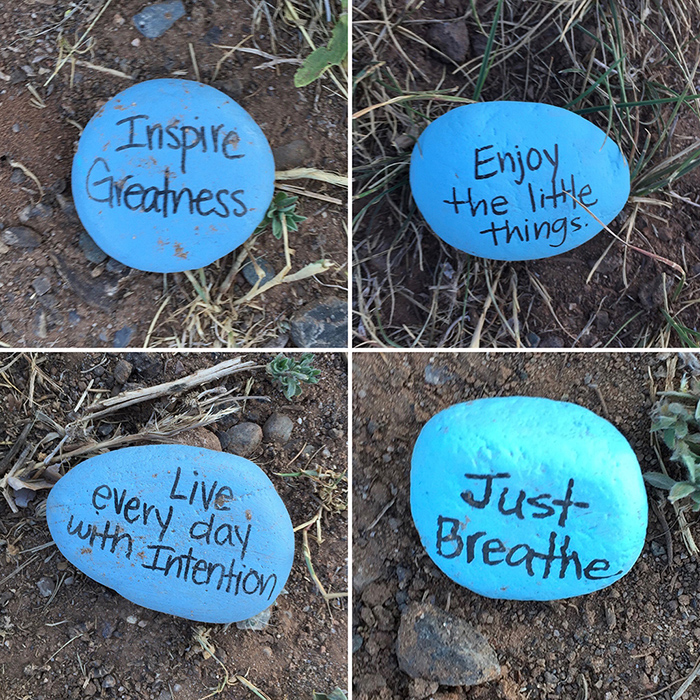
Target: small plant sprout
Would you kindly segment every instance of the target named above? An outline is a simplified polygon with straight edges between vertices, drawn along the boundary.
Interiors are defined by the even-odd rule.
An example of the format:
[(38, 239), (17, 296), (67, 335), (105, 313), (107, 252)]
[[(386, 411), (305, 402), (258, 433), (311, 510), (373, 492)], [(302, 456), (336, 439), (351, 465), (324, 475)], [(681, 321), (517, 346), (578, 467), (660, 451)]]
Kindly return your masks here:
[(302, 393), (302, 383), (313, 384), (318, 383), (321, 370), (312, 367), (314, 356), (310, 353), (305, 353), (299, 361), (280, 354), (266, 366), (266, 371), (276, 381), (280, 383), (285, 396), (289, 400)]
[(687, 480), (677, 481), (666, 474), (658, 472), (652, 472), (644, 475), (645, 480), (651, 485), (669, 492), (668, 498), (672, 502), (689, 497), (692, 502), (692, 509), (696, 512), (700, 511), (700, 379), (683, 377), (679, 391), (670, 391), (661, 393), (661, 397), (652, 410), (652, 432), (661, 434), (665, 444), (673, 451), (671, 457), (672, 461), (681, 462), (687, 471)]
[(254, 233), (258, 234), (264, 231), (267, 225), (271, 223), (273, 236), (277, 239), (281, 238), (283, 231), (283, 219), (286, 224), (288, 232), (296, 232), (299, 224), (307, 218), (295, 212), (298, 197), (285, 194), (284, 192), (278, 191), (274, 196), (266, 214), (262, 221), (256, 228)]

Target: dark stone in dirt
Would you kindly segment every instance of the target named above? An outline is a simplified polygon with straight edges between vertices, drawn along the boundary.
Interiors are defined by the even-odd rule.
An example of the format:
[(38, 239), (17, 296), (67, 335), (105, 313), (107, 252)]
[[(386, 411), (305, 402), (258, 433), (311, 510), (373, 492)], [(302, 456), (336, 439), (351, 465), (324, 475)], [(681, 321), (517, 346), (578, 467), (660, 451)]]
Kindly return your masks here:
[(314, 155), (313, 151), (309, 143), (306, 140), (298, 139), (273, 149), (273, 154), (276, 170), (286, 170), (301, 167), (308, 167)]
[(40, 595), (47, 598), (51, 596), (55, 589), (55, 582), (51, 578), (47, 577), (42, 577), (37, 583)]
[(262, 442), (263, 432), (259, 425), (249, 422), (243, 422), (231, 428), (227, 431), (228, 443), (225, 451), (244, 457), (247, 457), (253, 453)]
[(224, 80), (219, 80), (212, 83), (212, 87), (216, 88), (235, 100), (240, 99), (243, 95), (243, 86), (240, 80), (235, 77)]
[(222, 31), (220, 27), (215, 25), (210, 27), (206, 33), (203, 38), (208, 45), (217, 44), (219, 43), (222, 35)]
[(114, 274), (121, 277), (129, 273), (129, 268), (117, 261), (112, 258), (110, 258), (105, 266), (105, 270), (110, 273)]
[(4, 334), (9, 334), (11, 333), (15, 330), (11, 322), (4, 320), (0, 323), (0, 331)]
[(33, 250), (43, 243), (40, 235), (32, 229), (24, 226), (16, 226), (10, 227), (3, 231), (1, 235), (2, 241), (6, 244), (13, 247), (24, 248)]
[(526, 336), (526, 340), (530, 348), (537, 348), (541, 341), (540, 336), (533, 332), (529, 332)]
[(540, 347), (560, 348), (564, 347), (564, 343), (563, 339), (559, 336), (555, 335), (549, 335), (543, 337), (540, 342)]
[(38, 295), (41, 296), (47, 293), (51, 288), (51, 283), (46, 277), (42, 276), (35, 279), (32, 283), (32, 285)]
[(20, 184), (26, 180), (27, 178), (23, 171), (19, 168), (13, 168), (10, 178), (10, 182), (14, 184)]
[(51, 216), (53, 212), (52, 208), (46, 204), (40, 202), (35, 205), (28, 205), (21, 210), (18, 216), (19, 220), (23, 223), (26, 223), (32, 219), (39, 218), (47, 218)]
[(464, 620), (427, 603), (411, 603), (402, 614), (397, 641), (397, 656), (400, 668), (413, 678), (419, 678), (450, 686), (470, 686), (484, 683), (501, 677), (501, 669), (494, 651), (485, 638)]
[[(463, 63), (469, 51), (469, 36), (467, 26), (465, 20), (460, 20), (453, 22), (444, 22), (431, 24), (427, 35), (427, 39), (429, 43), (456, 63)], [(439, 54), (436, 55), (444, 61), (444, 57)]]
[(146, 6), (137, 14), (133, 16), (133, 22), (137, 29), (145, 36), (152, 39), (160, 37), (179, 19), (185, 15), (185, 5), (179, 0), (173, 0), (169, 2), (158, 3)]
[(78, 243), (83, 253), (88, 261), (97, 265), (107, 259), (107, 255), (94, 241), (86, 231), (82, 231), (79, 237)]
[(268, 418), (263, 427), (263, 435), (267, 441), (283, 445), (289, 442), (294, 425), (293, 421), (286, 415), (276, 412)]
[(116, 629), (116, 625), (113, 620), (106, 619), (100, 627), (100, 632), (103, 638), (107, 639), (112, 636), (112, 635)]
[(148, 353), (128, 353), (124, 359), (130, 362), (143, 380), (152, 380), (159, 376), (163, 371), (163, 363), (158, 357)]
[[(255, 259), (258, 266), (259, 266), (264, 274), (260, 282), (259, 286), (262, 286), (273, 279), (276, 273), (273, 267), (262, 257), (259, 257)], [(241, 272), (248, 283), (253, 287), (258, 281), (258, 274), (252, 261), (250, 260), (242, 266)]]
[(27, 75), (24, 70), (20, 67), (15, 67), (10, 73), (10, 84), (13, 85), (22, 83), (26, 81)]
[(347, 303), (336, 297), (327, 297), (307, 305), (291, 320), (291, 336), (293, 344), (300, 348), (316, 348), (347, 347)]
[(127, 382), (133, 370), (133, 366), (132, 363), (124, 359), (120, 359), (117, 363), (114, 369), (113, 374), (114, 379), (117, 384), (123, 384)]
[(106, 312), (113, 312), (114, 302), (112, 298), (114, 292), (112, 282), (107, 279), (89, 279), (82, 274), (68, 265), (59, 254), (49, 253), (57, 272), (70, 289), (83, 301), (87, 304)]
[(135, 328), (126, 326), (122, 328), (115, 333), (113, 341), (114, 347), (127, 347), (135, 331)]

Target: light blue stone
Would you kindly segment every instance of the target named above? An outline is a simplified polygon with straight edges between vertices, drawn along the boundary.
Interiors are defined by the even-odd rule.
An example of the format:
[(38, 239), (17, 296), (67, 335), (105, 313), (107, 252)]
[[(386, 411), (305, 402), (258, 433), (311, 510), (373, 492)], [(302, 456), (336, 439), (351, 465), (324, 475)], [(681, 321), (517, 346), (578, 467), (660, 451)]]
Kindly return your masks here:
[(525, 600), (554, 600), (590, 593), (616, 582), (632, 568), (644, 545), (648, 506), (639, 464), (628, 442), (612, 424), (590, 411), (575, 404), (530, 397), (486, 398), (453, 406), (437, 414), (423, 427), (413, 451), (411, 477), (411, 511), (423, 546), (440, 569), (453, 580), (479, 594), (493, 598)]
[(437, 235), (452, 246), (479, 257), (512, 261), (544, 258), (566, 252), (588, 241), (614, 219), (626, 203), (630, 189), (630, 174), (625, 159), (616, 143), (596, 126), (571, 111), (545, 104), (503, 101), (468, 105), (451, 110), (428, 126), (418, 139), (411, 156), (410, 179), (414, 199), (428, 224)]
[(116, 95), (95, 114), (81, 135), (72, 170), (72, 191), (81, 222), (99, 248), (121, 263), (144, 271), (177, 272), (206, 266), (240, 246), (262, 220), (271, 201), (274, 188), (274, 162), (271, 150), (262, 130), (240, 106), (222, 92), (201, 83), (175, 79), (158, 79), (137, 84)]
[(201, 622), (228, 623), (250, 618), (269, 607), (283, 589), (291, 569), (294, 552), (294, 535), (288, 512), (269, 479), (256, 464), (238, 456), (183, 445), (158, 445), (126, 448), (96, 456), (74, 467), (54, 486), (47, 501), (46, 514), (51, 535), (64, 557), (90, 577), (135, 603), (154, 610)]

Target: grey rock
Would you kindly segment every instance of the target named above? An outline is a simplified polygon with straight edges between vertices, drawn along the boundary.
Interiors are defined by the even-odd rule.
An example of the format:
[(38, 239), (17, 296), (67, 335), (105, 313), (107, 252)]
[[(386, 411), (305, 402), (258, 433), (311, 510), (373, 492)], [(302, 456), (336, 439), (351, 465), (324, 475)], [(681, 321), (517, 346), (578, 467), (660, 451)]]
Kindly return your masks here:
[(116, 383), (123, 384), (127, 382), (133, 370), (133, 364), (123, 358), (117, 362), (113, 372), (113, 376)]
[(283, 445), (289, 442), (294, 425), (294, 423), (289, 416), (276, 412), (275, 411), (268, 419), (263, 426), (263, 433), (264, 437), (267, 441)]
[(309, 166), (314, 154), (313, 150), (308, 142), (302, 139), (298, 139), (273, 149), (273, 154), (276, 170), (286, 170), (305, 166)]
[(102, 681), (102, 687), (105, 689), (112, 688), (116, 686), (116, 680), (113, 675), (107, 674)]
[(3, 242), (9, 246), (33, 250), (43, 243), (40, 235), (32, 229), (24, 226), (9, 227), (2, 232), (1, 237)]
[(294, 345), (300, 348), (315, 348), (346, 347), (348, 326), (347, 303), (336, 297), (327, 297), (307, 305), (291, 320), (291, 338)]
[[(443, 22), (431, 24), (427, 37), (429, 43), (453, 61), (457, 63), (462, 63), (466, 58), (469, 48), (469, 38), (467, 26), (465, 20), (460, 20), (455, 22)], [(438, 58), (444, 59), (439, 53)]]
[(37, 582), (37, 586), (42, 597), (50, 597), (53, 593), (55, 589), (55, 582), (51, 578), (47, 577), (43, 577)]
[(41, 202), (35, 205), (28, 205), (23, 208), (18, 215), (19, 219), (22, 223), (26, 223), (32, 219), (39, 218), (47, 218), (51, 216), (53, 212), (51, 207)]
[(230, 428), (227, 432), (228, 442), (226, 450), (231, 453), (244, 457), (248, 457), (258, 448), (262, 441), (263, 433), (261, 428), (257, 424), (249, 422), (243, 422)]
[[(263, 272), (263, 276), (260, 282), (260, 287), (275, 278), (276, 273), (273, 267), (262, 257), (255, 258), (257, 264)], [(241, 272), (248, 283), (253, 287), (258, 281), (258, 274), (252, 261), (250, 260), (242, 266)]]
[(424, 371), (424, 376), (426, 383), (437, 386), (440, 386), (445, 384), (455, 377), (454, 375), (446, 369), (441, 367), (437, 367), (433, 364), (429, 362)]
[(14, 327), (10, 321), (4, 320), (0, 323), (0, 331), (4, 334), (9, 334), (15, 331)]
[(20, 67), (15, 67), (10, 73), (10, 83), (13, 85), (21, 83), (25, 81), (27, 77), (27, 75), (24, 70)]
[(216, 81), (211, 85), (233, 99), (236, 100), (240, 99), (243, 95), (243, 84), (238, 78), (234, 77), (228, 79)]
[(125, 274), (128, 274), (128, 269), (126, 266), (110, 257), (105, 267), (106, 271), (114, 274), (122, 278)]
[(355, 653), (361, 649), (364, 643), (364, 639), (359, 633), (355, 632), (352, 638), (352, 653)]
[(419, 678), (449, 686), (472, 686), (488, 682), (501, 677), (501, 669), (494, 651), (485, 638), (464, 620), (427, 603), (410, 603), (402, 614), (398, 635), (397, 656), (400, 669), (413, 678)]
[(120, 329), (115, 333), (113, 343), (115, 347), (119, 348), (128, 346), (129, 343), (135, 331), (136, 330), (132, 327), (127, 326)]
[(133, 22), (136, 27), (142, 34), (148, 38), (157, 38), (161, 36), (179, 19), (185, 15), (185, 7), (181, 0), (171, 0), (173, 1), (153, 4), (145, 7), (140, 12), (133, 16)]
[(82, 231), (79, 237), (78, 243), (83, 253), (88, 261), (95, 264), (98, 264), (104, 261), (108, 256), (94, 241), (86, 231)]
[(14, 184), (19, 184), (25, 181), (28, 178), (20, 168), (13, 168), (10, 178), (10, 182)]
[(18, 507), (25, 508), (31, 502), (36, 498), (36, 492), (30, 489), (26, 488), (21, 488), (19, 489), (13, 490), (13, 496), (15, 503)]
[(38, 295), (41, 296), (47, 293), (51, 288), (51, 283), (46, 277), (42, 276), (37, 278), (32, 282), (32, 286), (35, 290)]

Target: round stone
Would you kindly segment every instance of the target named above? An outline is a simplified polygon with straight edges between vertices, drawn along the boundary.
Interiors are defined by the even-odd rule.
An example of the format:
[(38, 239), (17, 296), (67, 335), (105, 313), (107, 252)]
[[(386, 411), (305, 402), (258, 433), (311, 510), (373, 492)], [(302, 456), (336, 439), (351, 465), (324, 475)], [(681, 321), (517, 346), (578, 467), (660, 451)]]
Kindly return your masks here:
[(46, 507), (47, 523), (59, 551), (86, 575), (144, 607), (201, 622), (226, 623), (248, 619), (269, 607), (281, 592), (290, 573), (294, 552), (294, 536), (289, 514), (269, 479), (257, 465), (243, 458), (201, 448), (179, 445), (156, 445), (121, 449), (91, 458), (70, 470), (51, 490)]
[(241, 245), (261, 222), (272, 199), (274, 186), (274, 163), (271, 149), (261, 129), (237, 103), (216, 89), (197, 82), (175, 79), (157, 79), (134, 85), (115, 96), (97, 111), (82, 133), (72, 169), (73, 197), (81, 222), (98, 247), (123, 264), (150, 272), (176, 272), (204, 267)]
[(630, 189), (630, 172), (621, 150), (610, 136), (585, 119), (565, 109), (537, 103), (499, 101), (462, 106), (448, 112), (431, 123), (420, 136), (411, 155), (410, 179), (413, 196), (426, 221), (438, 236), (454, 247), (480, 257), (512, 261), (544, 258), (566, 252), (588, 241), (615, 218), (627, 201)]
[(421, 431), (413, 451), (411, 475), (411, 510), (422, 544), (437, 566), (454, 581), (486, 597), (525, 600), (555, 600), (593, 592), (616, 582), (630, 570), (640, 554), (645, 540), (648, 506), (640, 466), (627, 440), (611, 423), (578, 405), (532, 397), (508, 397), (477, 400), (452, 406), (431, 418)]

